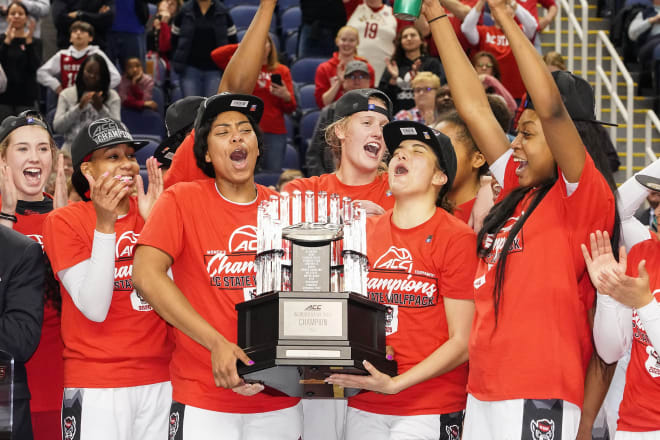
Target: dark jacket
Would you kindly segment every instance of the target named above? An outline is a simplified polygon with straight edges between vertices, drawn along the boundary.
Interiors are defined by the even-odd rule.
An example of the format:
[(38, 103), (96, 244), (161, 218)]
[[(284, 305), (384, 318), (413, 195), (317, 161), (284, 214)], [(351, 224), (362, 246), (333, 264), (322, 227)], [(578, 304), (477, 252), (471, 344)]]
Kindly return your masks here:
[(25, 38), (14, 38), (9, 45), (5, 44), (5, 34), (0, 34), (0, 63), (4, 68), (7, 78), (7, 88), (5, 92), (0, 95), (0, 104), (16, 106), (18, 105), (33, 107), (38, 97), (39, 89), (36, 78), (36, 71), (41, 65), (41, 59), (42, 47), (41, 40), (34, 38), (31, 44), (27, 45)]
[[(57, 45), (59, 49), (66, 49), (70, 44), (70, 33), (69, 29), (72, 23), (77, 20), (81, 20), (89, 23), (94, 26), (95, 34), (94, 43), (99, 45), (105, 51), (105, 37), (107, 32), (111, 27), (113, 23), (115, 15), (115, 0), (52, 0), (51, 5), (51, 9), (53, 20), (57, 30)], [(68, 14), (74, 11), (79, 11), (78, 17), (74, 18), (69, 17)], [(99, 12), (103, 6), (109, 6), (109, 11), (102, 13)]]
[(0, 229), (0, 349), (14, 357), (14, 399), (28, 399), (30, 395), (28, 390), (26, 372), (24, 364), (33, 354), (39, 343), (43, 316), (44, 270), (45, 266), (43, 253), (40, 245), (33, 240), (2, 225)]
[[(412, 109), (415, 105), (412, 89), (408, 81), (408, 87), (402, 88), (397, 85), (392, 85), (389, 83), (391, 76), (388, 69), (386, 68), (381, 78), (379, 89), (387, 94), (393, 104), (393, 115), (402, 110)], [(440, 77), (441, 83), (445, 83), (445, 74), (440, 60), (434, 57), (427, 55), (422, 55), (422, 62), (417, 72), (428, 71)], [(414, 62), (404, 56), (397, 60), (397, 64), (399, 69), (399, 78), (403, 79), (412, 69)]]
[(334, 161), (334, 156), (330, 147), (325, 140), (326, 127), (335, 121), (335, 101), (322, 109), (313, 132), (312, 138), (308, 141), (310, 142), (305, 154), (305, 170), (308, 177), (334, 172), (336, 168)]
[[(179, 72), (183, 71), (188, 61), (189, 54), (191, 53), (196, 23), (195, 8), (198, 3), (194, 0), (189, 0), (183, 4), (173, 22), (172, 31), (172, 38), (173, 52), (171, 62), (175, 70)], [(214, 47), (221, 46), (232, 43), (237, 43), (236, 30), (228, 10), (226, 6), (221, 2), (217, 0), (213, 0), (213, 5), (206, 14), (213, 13), (212, 19), (215, 36)]]

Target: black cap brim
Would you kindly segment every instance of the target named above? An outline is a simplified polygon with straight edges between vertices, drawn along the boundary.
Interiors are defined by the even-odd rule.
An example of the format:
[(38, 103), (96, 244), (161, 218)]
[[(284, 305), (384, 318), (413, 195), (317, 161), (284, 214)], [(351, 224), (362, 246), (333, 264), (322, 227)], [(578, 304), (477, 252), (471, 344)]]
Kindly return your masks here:
[(660, 192), (660, 179), (652, 176), (638, 174), (634, 176), (638, 183), (639, 183), (648, 189), (655, 192)]

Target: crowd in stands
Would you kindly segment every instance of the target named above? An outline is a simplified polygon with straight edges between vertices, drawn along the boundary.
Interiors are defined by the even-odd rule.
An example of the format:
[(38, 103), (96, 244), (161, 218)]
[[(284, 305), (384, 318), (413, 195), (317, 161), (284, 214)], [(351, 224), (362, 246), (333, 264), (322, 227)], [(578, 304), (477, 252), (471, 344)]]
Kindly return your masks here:
[[(105, 306), (86, 297), (91, 277), (97, 257), (112, 265), (114, 247), (100, 258), (90, 250), (109, 235), (141, 230), (162, 190), (178, 182), (205, 179), (204, 194), (215, 194), (209, 179), (224, 171), (211, 147), (212, 119), (224, 113), (230, 127), (238, 114), (259, 113), (248, 121), (259, 143), (228, 152), (226, 160), (256, 167), (257, 197), (267, 197), (271, 190), (340, 192), (351, 187), (368, 215), (381, 215), (396, 205), (382, 167), (383, 151), (373, 137), (382, 139), (384, 124), (411, 129), (428, 126), (443, 145), (453, 145), (454, 176), (435, 198), (442, 199), (471, 235), (485, 221), (490, 233), (502, 233), (508, 218), (528, 220), (520, 207), (532, 199), (519, 191), (515, 202), (487, 213), (502, 189), (490, 171), (496, 168), (490, 159), (506, 158), (498, 166), (503, 178), (514, 179), (508, 151), (522, 114), (535, 108), (526, 89), (533, 75), (523, 73), (508, 39), (514, 28), (529, 50), (541, 52), (539, 33), (550, 23), (558, 10), (554, 0), (502, 0), (495, 13), (484, 0), (438, 0), (447, 13), (432, 20), (444, 19), (442, 32), (454, 32), (453, 47), (439, 47), (438, 31), (423, 14), (413, 22), (395, 17), (396, 0), (278, 0), (251, 93), (260, 100), (231, 94), (245, 105), (225, 102), (223, 83), (230, 66), (241, 66), (241, 47), (260, 4), (259, 0), (0, 0), (0, 207), (11, 206), (13, 213), (0, 215), (0, 229), (36, 213), (51, 238), (44, 244), (63, 287), (80, 289), (63, 298), (46, 288), (42, 343), (27, 365), (27, 380), (39, 385), (32, 399), (32, 429), (36, 440), (52, 439), (55, 431), (66, 429), (76, 396), (64, 394), (66, 409), (62, 411), (62, 389), (93, 388), (96, 378), (84, 372), (88, 356), (78, 358), (80, 373), (68, 386), (56, 380), (45, 384), (42, 374), (47, 368), (62, 377), (62, 349), (70, 359), (92, 350), (91, 335), (105, 319), (114, 293), (109, 283), (103, 291)], [(547, 129), (548, 144), (558, 139), (552, 127), (569, 128), (573, 150), (551, 149), (543, 171), (555, 179), (533, 182), (533, 207), (563, 204), (579, 186), (557, 177), (557, 164), (571, 171), (573, 162), (585, 162), (570, 177), (582, 185), (597, 183), (600, 206), (609, 214), (582, 228), (612, 229), (619, 221), (612, 172), (620, 167), (616, 149), (589, 109), (587, 119), (568, 114), (557, 124), (543, 99), (538, 99), (538, 118), (523, 118), (521, 124)], [(133, 286), (130, 272), (124, 279), (134, 308), (144, 307), (152, 326), (126, 338), (135, 341), (126, 370), (148, 361), (158, 384), (144, 370), (136, 380), (121, 376), (123, 388), (148, 387), (147, 392), (160, 406), (170, 408), (172, 388), (169, 382), (170, 329)], [(626, 3), (624, 35), (660, 90), (660, 0)], [(10, 141), (21, 138), (35, 148), (39, 164), (24, 170), (26, 186), (8, 191), (7, 157)], [(568, 73), (561, 53), (540, 53), (554, 80), (589, 88), (587, 83)], [(39, 22), (50, 13), (57, 31), (57, 53), (44, 61)], [(202, 192), (180, 184), (168, 193), (170, 206), (203, 206)], [(159, 221), (151, 218), (143, 248), (158, 248), (159, 236), (172, 231), (161, 201)], [(657, 232), (658, 194), (652, 191), (647, 204), (635, 214), (647, 231)], [(580, 307), (595, 295), (580, 258), (580, 274)], [(65, 349), (59, 334), (62, 313), (74, 314), (81, 319), (63, 331), (68, 339)], [(122, 350), (101, 332), (94, 335), (113, 357)], [(573, 330), (591, 344), (591, 332), (586, 323)], [(127, 163), (125, 175), (112, 175), (112, 161)], [(66, 210), (80, 218), (81, 224), (70, 224)], [(494, 136), (490, 145), (486, 128), (478, 126), (483, 119)], [(126, 324), (118, 319), (110, 323), (113, 332)], [(527, 270), (515, 259), (511, 265), (521, 274)], [(226, 210), (234, 209), (217, 186)], [(192, 217), (190, 225), (206, 221), (206, 216)], [(178, 237), (179, 252), (191, 245)], [(575, 404), (564, 413), (581, 416)], [(494, 348), (483, 347), (482, 358), (488, 358)], [(130, 246), (130, 271), (137, 234)], [(460, 85), (462, 73), (473, 89)], [(367, 118), (355, 114), (369, 111), (377, 115)], [(480, 249), (480, 259), (495, 249)], [(172, 258), (161, 252), (163, 261), (172, 265)], [(75, 252), (86, 245), (90, 255)], [(200, 387), (199, 398), (211, 400)], [(583, 170), (592, 181), (580, 181)], [(578, 192), (585, 207), (589, 197)], [(554, 238), (542, 237), (550, 248)], [(110, 377), (113, 364), (104, 364)], [(160, 281), (167, 284), (165, 267)], [(497, 329), (497, 313), (490, 324)], [(483, 230), (477, 242), (486, 240)], [(88, 204), (69, 204), (80, 199)]]

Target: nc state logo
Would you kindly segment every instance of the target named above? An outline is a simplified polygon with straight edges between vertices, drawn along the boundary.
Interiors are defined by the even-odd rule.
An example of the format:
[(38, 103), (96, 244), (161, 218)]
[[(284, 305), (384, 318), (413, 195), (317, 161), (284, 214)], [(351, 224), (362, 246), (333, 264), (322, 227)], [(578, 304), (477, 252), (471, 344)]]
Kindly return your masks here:
[(169, 430), (168, 432), (169, 436), (169, 440), (174, 440), (179, 428), (179, 421), (180, 417), (178, 412), (174, 412), (170, 414), (169, 423)]
[(458, 425), (451, 425), (445, 427), (446, 432), (449, 440), (459, 440), (459, 429)]
[(373, 268), (380, 269), (400, 270), (410, 273), (412, 272), (412, 267), (413, 263), (411, 254), (406, 248), (398, 248), (394, 246), (391, 246), (386, 253), (377, 259)]
[(654, 378), (660, 377), (660, 360), (658, 354), (655, 350), (652, 345), (647, 345), (646, 350), (648, 357), (645, 363), (645, 366), (649, 374)]
[(43, 246), (42, 235), (35, 234), (31, 234), (26, 236), (28, 237), (40, 244), (43, 250)]
[(229, 241), (229, 253), (240, 252), (256, 252), (257, 248), (257, 234), (256, 227), (251, 225), (246, 225), (236, 229), (231, 235)]
[(140, 234), (137, 234), (132, 231), (126, 231), (117, 239), (116, 248), (116, 259), (125, 258), (131, 258), (133, 255), (134, 248), (137, 243)]
[(554, 434), (555, 424), (553, 420), (545, 419), (540, 419), (538, 420), (532, 420), (530, 424), (532, 435), (535, 440), (554, 440)]
[(76, 420), (74, 416), (66, 416), (63, 421), (64, 439), (67, 440), (73, 440), (75, 436), (76, 432)]

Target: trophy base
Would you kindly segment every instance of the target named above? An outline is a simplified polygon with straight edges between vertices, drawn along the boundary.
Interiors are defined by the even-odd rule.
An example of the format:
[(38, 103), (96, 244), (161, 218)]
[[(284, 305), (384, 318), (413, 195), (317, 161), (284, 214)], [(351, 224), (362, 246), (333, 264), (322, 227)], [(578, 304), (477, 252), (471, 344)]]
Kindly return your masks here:
[(365, 359), (381, 372), (394, 377), (397, 373), (397, 362), (385, 359), (385, 307), (353, 293), (305, 292), (276, 292), (237, 305), (239, 326), (238, 343), (255, 364), (248, 367), (238, 362), (238, 372), (247, 382), (264, 384), (266, 393), (275, 395), (308, 398), (347, 398), (359, 393), (359, 389), (347, 389), (325, 383), (326, 378), (334, 373), (367, 375), (362, 363)]

